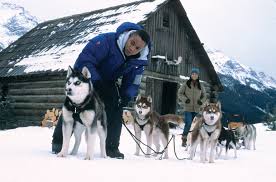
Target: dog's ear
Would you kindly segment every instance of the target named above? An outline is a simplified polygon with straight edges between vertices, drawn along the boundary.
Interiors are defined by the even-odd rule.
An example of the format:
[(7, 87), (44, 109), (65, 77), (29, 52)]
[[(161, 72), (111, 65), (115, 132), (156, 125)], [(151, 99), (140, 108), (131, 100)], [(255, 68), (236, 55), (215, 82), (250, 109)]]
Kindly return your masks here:
[(152, 97), (150, 96), (148, 96), (147, 99), (148, 102), (152, 103)]
[(85, 78), (90, 79), (91, 77), (91, 75), (87, 67), (85, 65), (82, 70), (82, 74)]
[(209, 99), (205, 99), (207, 100), (203, 103), (202, 108), (204, 108), (210, 105), (210, 103)]
[(216, 108), (217, 106), (221, 112), (221, 102), (219, 100), (216, 104)]
[(139, 95), (136, 97), (136, 102), (141, 99), (141, 94), (137, 94)]
[(58, 116), (59, 114), (59, 112), (57, 108), (55, 111), (55, 116)]
[(71, 66), (69, 66), (68, 69), (66, 78), (67, 78), (72, 74), (73, 70)]

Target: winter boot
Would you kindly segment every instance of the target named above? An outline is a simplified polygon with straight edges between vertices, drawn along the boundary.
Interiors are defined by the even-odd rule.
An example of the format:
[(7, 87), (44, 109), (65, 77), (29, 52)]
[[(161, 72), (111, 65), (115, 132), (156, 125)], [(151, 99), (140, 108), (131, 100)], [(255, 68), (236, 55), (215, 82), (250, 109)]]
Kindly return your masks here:
[(109, 156), (110, 158), (123, 159), (124, 159), (124, 154), (119, 151), (119, 149), (110, 149), (112, 150), (107, 150), (106, 152), (108, 157)]
[(182, 137), (182, 147), (186, 147), (187, 145), (187, 137), (188, 136), (184, 135)]
[(124, 159), (124, 154), (120, 152), (118, 148), (114, 147), (116, 148), (112, 147), (114, 148), (106, 148), (106, 152), (107, 156), (111, 157), (109, 158)]
[(62, 125), (63, 119), (62, 121), (62, 116), (60, 116), (58, 121), (57, 126), (56, 126), (53, 134), (52, 143), (52, 153), (56, 154), (60, 152), (62, 148), (63, 138), (62, 129)]

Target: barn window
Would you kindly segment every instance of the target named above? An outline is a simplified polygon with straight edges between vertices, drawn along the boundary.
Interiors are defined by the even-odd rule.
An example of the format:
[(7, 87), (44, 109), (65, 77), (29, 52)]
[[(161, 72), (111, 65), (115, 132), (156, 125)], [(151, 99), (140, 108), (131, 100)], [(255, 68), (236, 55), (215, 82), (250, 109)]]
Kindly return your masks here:
[(167, 27), (168, 28), (170, 23), (169, 22), (169, 13), (164, 13), (163, 16), (163, 27)]

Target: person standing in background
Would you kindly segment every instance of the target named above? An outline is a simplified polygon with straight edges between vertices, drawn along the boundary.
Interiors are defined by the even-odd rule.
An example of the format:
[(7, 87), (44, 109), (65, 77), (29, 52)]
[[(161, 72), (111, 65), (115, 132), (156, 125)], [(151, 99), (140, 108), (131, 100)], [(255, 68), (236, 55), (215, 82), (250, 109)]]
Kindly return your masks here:
[(190, 130), (192, 122), (194, 118), (199, 112), (202, 105), (206, 98), (206, 94), (204, 86), (200, 84), (199, 77), (199, 69), (197, 68), (192, 68), (191, 72), (190, 79), (188, 80), (179, 88), (178, 93), (178, 98), (180, 99), (180, 103), (181, 105), (184, 109), (184, 117), (185, 125), (182, 136), (182, 146), (186, 148), (187, 142), (187, 136)]

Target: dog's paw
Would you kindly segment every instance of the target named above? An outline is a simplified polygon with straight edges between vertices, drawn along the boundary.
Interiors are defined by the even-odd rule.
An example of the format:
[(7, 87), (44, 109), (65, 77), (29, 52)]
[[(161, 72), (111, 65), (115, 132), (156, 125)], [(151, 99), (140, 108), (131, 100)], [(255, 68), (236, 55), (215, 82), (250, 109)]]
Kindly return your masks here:
[(57, 154), (57, 157), (66, 157), (67, 155), (63, 152), (61, 152)]
[(200, 159), (201, 164), (202, 163), (206, 163), (206, 160), (202, 159)]
[(92, 157), (88, 155), (85, 155), (87, 156), (83, 159), (86, 160), (93, 160), (93, 157)]
[(77, 155), (77, 152), (73, 151), (69, 154), (72, 155)]
[(102, 159), (103, 158), (107, 158), (107, 154), (105, 153), (103, 154), (101, 154)]
[(150, 158), (150, 154), (146, 154), (145, 156), (146, 158)]

